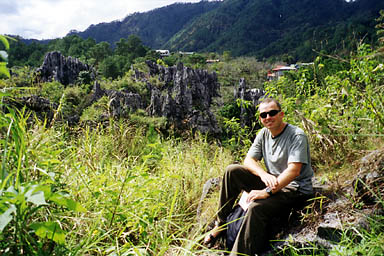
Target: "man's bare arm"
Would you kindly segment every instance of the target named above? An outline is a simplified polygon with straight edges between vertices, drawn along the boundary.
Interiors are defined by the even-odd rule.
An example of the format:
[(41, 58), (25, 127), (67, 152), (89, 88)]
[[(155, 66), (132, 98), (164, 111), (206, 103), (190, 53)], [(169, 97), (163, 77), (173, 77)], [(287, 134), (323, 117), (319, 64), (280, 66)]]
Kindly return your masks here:
[(244, 161), (244, 166), (252, 173), (257, 176), (259, 176), (264, 183), (267, 187), (276, 188), (278, 184), (278, 179), (264, 170), (260, 162), (261, 161), (255, 160), (255, 159), (248, 156), (247, 156)]
[[(282, 172), (277, 178), (277, 186), (273, 187), (269, 187), (272, 188), (272, 193), (275, 193), (286, 186), (298, 176), (300, 175), (300, 172), (302, 167), (302, 163), (298, 163), (294, 162), (296, 163), (289, 163), (287, 169)], [(252, 190), (249, 194), (247, 200), (248, 201), (252, 201), (258, 199), (264, 199), (270, 196), (269, 195), (265, 190)]]
[(291, 182), (297, 177), (300, 175), (301, 169), (303, 164), (298, 162), (294, 162), (292, 163), (288, 163), (288, 165), (287, 169), (282, 172), (278, 177), (278, 185), (274, 190), (273, 188), (273, 192), (276, 192), (288, 185)]

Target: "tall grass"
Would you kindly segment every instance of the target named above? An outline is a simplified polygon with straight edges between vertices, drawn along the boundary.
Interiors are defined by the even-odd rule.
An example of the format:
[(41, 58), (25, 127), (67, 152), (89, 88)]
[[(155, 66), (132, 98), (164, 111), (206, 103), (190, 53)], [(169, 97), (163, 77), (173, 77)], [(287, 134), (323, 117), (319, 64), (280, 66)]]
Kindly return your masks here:
[[(200, 226), (196, 224), (195, 213), (203, 185), (209, 178), (221, 176), (224, 167), (230, 163), (232, 158), (230, 152), (208, 141), (202, 136), (187, 140), (177, 139), (163, 139), (153, 128), (140, 126), (127, 121), (117, 121), (111, 120), (107, 126), (76, 128), (54, 127), (48, 128), (37, 120), (27, 125), (28, 116), (21, 112), (17, 114), (11, 110), (2, 117), (1, 133), (2, 177), (1, 204), (2, 232), (1, 252), (7, 254), (39, 254), (45, 252), (68, 255), (156, 255), (193, 253), (193, 250), (200, 250), (195, 245), (201, 233)], [(16, 194), (29, 189), (31, 194), (25, 196), (21, 202), (16, 202), (10, 195), (10, 187)], [(45, 223), (45, 237), (39, 230), (35, 223)], [(14, 204), (15, 208), (7, 206)]]
[[(204, 184), (209, 178), (221, 176), (225, 167), (234, 161), (235, 154), (200, 135), (184, 140), (180, 138), (165, 138), (150, 126), (145, 126), (125, 120), (110, 120), (102, 125), (71, 128), (63, 126), (51, 128), (35, 119), (33, 123), (28, 123), (28, 114), (10, 110), (1, 116), (1, 148), (2, 184), (0, 210), (2, 229), (0, 247), (0, 252), (6, 255), (25, 254), (86, 255), (197, 255), (208, 251), (198, 244), (203, 232), (203, 224), (211, 220), (216, 210), (217, 192), (205, 204), (205, 211), (201, 221), (196, 219), (196, 211)], [(337, 255), (342, 252), (359, 252), (368, 249), (375, 252), (381, 250), (382, 230), (381, 219), (377, 218), (372, 223), (376, 235), (371, 237), (371, 231), (359, 230), (360, 244), (353, 243), (357, 239), (345, 236), (339, 246), (331, 252)], [(293, 249), (296, 255), (300, 255), (300, 250)], [(15, 195), (22, 195), (17, 201)]]
[[(54, 143), (55, 136), (51, 137), (50, 131), (44, 130), (44, 124), (33, 127), (28, 125), (29, 115), (23, 110), (14, 110), (3, 104), (3, 96), (8, 98), (9, 94), (1, 93), (2, 100), (0, 106), (1, 115), (0, 122), (1, 165), (0, 196), (0, 237), (2, 241), (0, 245), (0, 251), (2, 255), (19, 255), (26, 254), (30, 255), (43, 254), (48, 251), (54, 251), (61, 248), (65, 242), (65, 231), (61, 228), (63, 223), (56, 215), (66, 209), (80, 212), (84, 208), (60, 190), (56, 183), (54, 172), (54, 166), (61, 162), (56, 158), (60, 143)], [(51, 247), (56, 243), (58, 247)]]
[[(186, 244), (194, 244), (201, 232), (195, 225), (196, 221), (195, 213), (203, 185), (208, 178), (221, 176), (224, 167), (230, 163), (232, 158), (230, 152), (206, 141), (203, 137), (186, 140), (164, 139), (151, 128), (137, 127), (133, 124), (125, 121), (111, 121), (108, 127), (85, 128), (76, 130), (67, 142), (68, 148), (62, 155), (63, 169), (61, 176), (61, 182), (70, 194), (87, 209), (87, 212), (71, 216), (64, 216), (76, 226), (67, 234), (68, 247), (78, 255), (89, 254), (116, 254), (163, 255), (172, 251), (172, 255)], [(192, 245), (187, 251), (194, 250)]]

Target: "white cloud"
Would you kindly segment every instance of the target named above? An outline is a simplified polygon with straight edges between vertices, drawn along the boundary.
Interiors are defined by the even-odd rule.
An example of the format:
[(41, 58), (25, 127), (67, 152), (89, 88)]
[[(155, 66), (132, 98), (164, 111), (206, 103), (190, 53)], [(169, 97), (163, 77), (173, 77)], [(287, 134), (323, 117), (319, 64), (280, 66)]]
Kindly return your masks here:
[(143, 12), (171, 4), (175, 2), (198, 2), (201, 0), (124, 0), (34, 0), (0, 0), (0, 12), (1, 16), (0, 25), (0, 34), (8, 34), (19, 35), (25, 38), (50, 39), (64, 36), (72, 29), (83, 31), (92, 24), (97, 24), (103, 22), (109, 22), (115, 20), (120, 20), (135, 12)]

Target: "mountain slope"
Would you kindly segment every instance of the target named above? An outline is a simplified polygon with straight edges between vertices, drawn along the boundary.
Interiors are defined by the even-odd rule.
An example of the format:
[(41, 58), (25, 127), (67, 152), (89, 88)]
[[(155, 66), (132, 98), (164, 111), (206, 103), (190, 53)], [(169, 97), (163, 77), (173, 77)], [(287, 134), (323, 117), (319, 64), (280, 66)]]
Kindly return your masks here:
[(217, 52), (230, 51), (234, 56), (247, 55), (252, 55), (261, 59), (276, 56), (283, 56), (294, 61), (311, 61), (316, 53), (312, 49), (329, 53), (346, 53), (355, 48), (355, 44), (363, 37), (370, 43), (376, 42), (375, 25), (375, 20), (380, 9), (384, 9), (384, 0), (357, 0), (350, 2), (343, 0), (225, 0), (212, 2), (204, 1), (197, 3), (178, 3), (143, 13), (137, 13), (127, 16), (124, 20), (92, 25), (83, 32), (73, 32), (84, 38), (93, 37), (97, 42), (106, 41), (112, 44), (122, 38), (126, 38), (132, 34), (139, 36), (144, 44), (154, 49), (169, 49), (173, 51), (181, 51)]
[[(303, 43), (309, 44), (306, 50), (314, 48), (317, 40), (331, 40), (335, 33), (340, 41), (352, 32), (354, 24), (364, 32), (374, 27), (373, 23), (379, 10), (384, 8), (384, 1), (378, 0), (360, 0), (349, 4), (343, 0), (259, 0), (255, 1), (249, 0), (227, 0), (219, 7), (189, 24), (175, 35), (164, 47), (172, 49), (179, 49), (193, 51), (219, 51), (230, 50), (233, 55), (255, 55), (261, 57), (267, 57), (278, 54), (286, 53), (293, 49), (301, 48)], [(317, 31), (320, 35), (314, 35)], [(325, 30), (329, 32), (324, 34)]]
[(84, 38), (92, 37), (98, 42), (105, 41), (112, 44), (120, 40), (120, 38), (127, 38), (129, 35), (134, 34), (140, 37), (144, 44), (155, 49), (160, 48), (176, 33), (186, 24), (190, 23), (194, 19), (202, 14), (220, 6), (221, 2), (215, 2), (202, 1), (198, 3), (177, 3), (143, 13), (135, 13), (126, 17), (126, 18), (121, 21), (114, 21), (110, 23), (101, 23), (96, 25), (92, 25), (83, 32), (72, 31), (70, 34), (76, 34)]

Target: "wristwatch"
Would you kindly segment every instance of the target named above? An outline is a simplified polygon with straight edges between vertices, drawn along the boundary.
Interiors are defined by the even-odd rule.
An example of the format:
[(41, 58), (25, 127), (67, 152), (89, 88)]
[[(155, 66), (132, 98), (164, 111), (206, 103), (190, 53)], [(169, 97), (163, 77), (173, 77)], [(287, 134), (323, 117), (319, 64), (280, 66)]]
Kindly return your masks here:
[(273, 193), (271, 188), (270, 187), (266, 187), (265, 191), (271, 196)]

